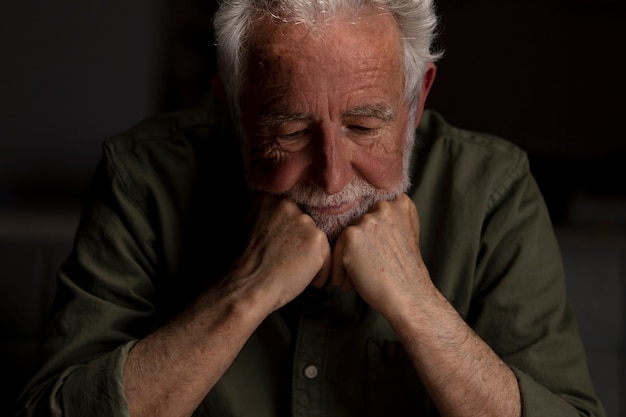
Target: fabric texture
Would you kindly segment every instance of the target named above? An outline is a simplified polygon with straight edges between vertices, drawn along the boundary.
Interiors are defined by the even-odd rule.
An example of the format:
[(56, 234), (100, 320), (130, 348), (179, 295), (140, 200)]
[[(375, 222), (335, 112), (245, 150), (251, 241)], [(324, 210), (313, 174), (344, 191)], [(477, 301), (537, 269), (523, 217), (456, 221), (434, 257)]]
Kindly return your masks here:
[[(128, 416), (121, 378), (126, 357), (133, 344), (162, 324), (208, 283), (222, 277), (242, 248), (249, 195), (245, 188), (237, 146), (211, 101), (206, 107), (155, 117), (103, 142), (103, 155), (77, 232), (74, 249), (59, 272), (57, 295), (39, 370), (18, 401), (21, 416)], [(478, 335), (513, 369), (520, 383), (523, 416), (605, 416), (592, 386), (574, 316), (566, 296), (561, 258), (545, 203), (531, 174), (525, 153), (508, 141), (451, 127), (437, 112), (427, 111), (416, 132), (417, 140), (412, 159), (412, 185), (409, 193), (418, 208), (421, 228), (420, 245), (425, 262), (437, 287)], [(252, 336), (230, 368), (198, 408), (195, 416), (374, 416), (438, 416), (398, 338), (384, 318), (366, 305), (356, 292), (329, 288), (309, 289), (291, 303), (269, 316)]]

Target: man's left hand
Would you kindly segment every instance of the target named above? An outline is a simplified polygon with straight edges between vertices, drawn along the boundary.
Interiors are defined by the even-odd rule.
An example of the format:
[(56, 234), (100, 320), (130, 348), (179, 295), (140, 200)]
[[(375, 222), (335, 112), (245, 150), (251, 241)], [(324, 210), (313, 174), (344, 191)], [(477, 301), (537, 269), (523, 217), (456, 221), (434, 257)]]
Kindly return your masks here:
[(370, 306), (385, 316), (393, 313), (392, 309), (401, 308), (402, 303), (414, 303), (429, 293), (432, 294), (433, 286), (421, 256), (419, 246), (419, 220), (416, 207), (407, 195), (403, 194), (391, 201), (379, 201), (353, 225), (346, 228), (338, 239), (334, 248), (331, 283), (347, 290), (353, 286)]

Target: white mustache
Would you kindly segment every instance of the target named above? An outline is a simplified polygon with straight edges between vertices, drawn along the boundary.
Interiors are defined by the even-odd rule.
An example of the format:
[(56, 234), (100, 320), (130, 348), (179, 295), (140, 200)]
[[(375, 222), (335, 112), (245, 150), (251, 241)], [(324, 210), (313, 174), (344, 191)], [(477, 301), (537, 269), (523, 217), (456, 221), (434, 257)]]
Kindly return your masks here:
[[(279, 195), (292, 201), (299, 205), (303, 212), (311, 216), (319, 228), (325, 232), (332, 243), (344, 228), (352, 224), (355, 220), (368, 211), (377, 200), (390, 200), (394, 199), (408, 188), (408, 181), (406, 180), (391, 190), (384, 190), (377, 188), (360, 178), (355, 178), (339, 192), (331, 195), (326, 194), (323, 190), (313, 184), (306, 184), (297, 186)], [(315, 209), (343, 206), (354, 202), (358, 202), (347, 211), (336, 215), (325, 214)]]
[(282, 194), (282, 196), (305, 208), (309, 209), (335, 207), (354, 202), (354, 201), (368, 198), (376, 194), (379, 190), (361, 178), (356, 178), (346, 185), (340, 192), (330, 195), (326, 194), (323, 190), (313, 184), (306, 184), (298, 186)]

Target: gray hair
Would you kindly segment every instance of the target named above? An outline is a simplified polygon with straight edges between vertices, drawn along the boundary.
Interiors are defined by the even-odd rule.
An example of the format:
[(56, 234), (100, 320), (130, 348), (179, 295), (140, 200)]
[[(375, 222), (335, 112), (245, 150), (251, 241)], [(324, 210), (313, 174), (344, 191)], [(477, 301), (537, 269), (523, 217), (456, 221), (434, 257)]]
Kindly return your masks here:
[(232, 117), (236, 119), (240, 117), (239, 99), (247, 76), (247, 43), (250, 37), (249, 30), (255, 19), (268, 18), (282, 22), (303, 24), (311, 28), (319, 27), (319, 22), (324, 22), (336, 15), (338, 11), (347, 12), (352, 11), (356, 12), (365, 7), (376, 7), (391, 14), (397, 22), (401, 35), (405, 81), (405, 96), (409, 107), (416, 107), (419, 97), (422, 77), (427, 64), (440, 58), (441, 53), (432, 50), (437, 20), (434, 9), (433, 0), (222, 0), (213, 20), (217, 53), (217, 70), (228, 98)]

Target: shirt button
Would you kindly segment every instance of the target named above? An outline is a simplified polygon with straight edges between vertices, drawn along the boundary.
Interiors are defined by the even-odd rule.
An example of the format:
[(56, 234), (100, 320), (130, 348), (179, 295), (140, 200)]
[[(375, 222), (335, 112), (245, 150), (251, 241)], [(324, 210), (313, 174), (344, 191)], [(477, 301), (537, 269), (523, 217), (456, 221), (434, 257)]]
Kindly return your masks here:
[(309, 365), (304, 368), (304, 376), (308, 379), (313, 379), (317, 377), (319, 372), (317, 367), (314, 365)]

